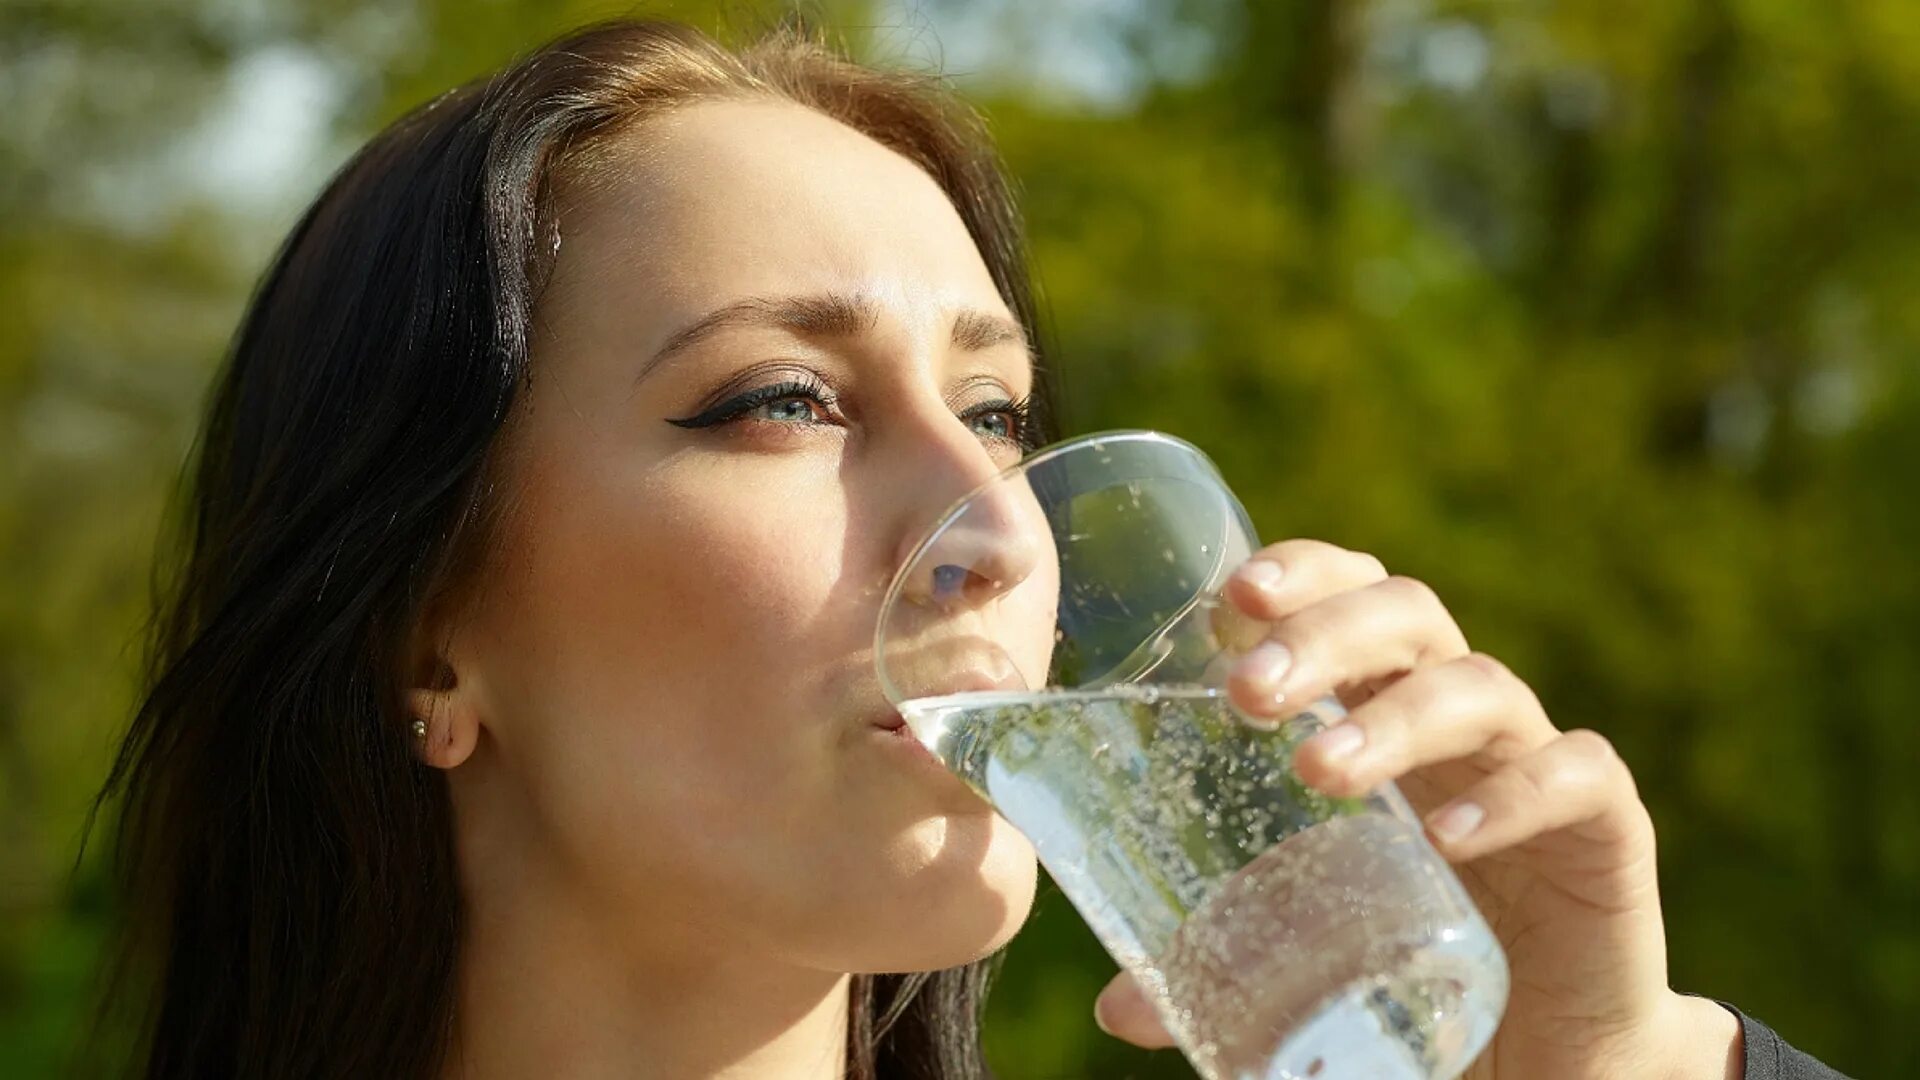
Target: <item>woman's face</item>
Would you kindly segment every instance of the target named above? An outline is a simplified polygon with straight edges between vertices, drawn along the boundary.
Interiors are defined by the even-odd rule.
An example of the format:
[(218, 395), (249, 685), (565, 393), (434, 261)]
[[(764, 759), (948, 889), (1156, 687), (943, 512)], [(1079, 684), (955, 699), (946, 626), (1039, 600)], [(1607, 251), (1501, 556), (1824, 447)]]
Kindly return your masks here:
[[(563, 246), (538, 314), (528, 409), (506, 433), (505, 495), (511, 507), (472, 614), (448, 630), (444, 655), (456, 678), (434, 723), (468, 723), (472, 738), (436, 729), (428, 753), (451, 772), (468, 888), (564, 888), (576, 907), (602, 913), (639, 947), (758, 953), (830, 971), (926, 970), (963, 963), (999, 947), (1027, 916), (1036, 875), (1032, 848), (961, 783), (882, 726), (891, 716), (873, 675), (872, 641), (879, 600), (894, 567), (942, 507), (1020, 456), (1013, 407), (1033, 388), (1028, 349), (960, 218), (934, 181), (909, 161), (840, 123), (788, 102), (695, 104), (650, 120), (624, 139), (618, 176), (561, 192)], [(1051, 628), (1052, 568), (1046, 567), (970, 614), (999, 625), (1021, 669), (1043, 671)]]

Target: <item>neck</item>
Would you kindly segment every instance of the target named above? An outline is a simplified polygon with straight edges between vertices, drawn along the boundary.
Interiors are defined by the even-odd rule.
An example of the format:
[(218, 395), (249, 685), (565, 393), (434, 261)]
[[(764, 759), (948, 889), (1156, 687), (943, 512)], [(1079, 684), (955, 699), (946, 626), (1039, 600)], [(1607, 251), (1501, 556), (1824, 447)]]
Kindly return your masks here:
[(459, 1002), (447, 1075), (465, 1080), (523, 1076), (651, 1078), (693, 1076), (745, 1080), (764, 1077), (837, 1079), (844, 1075), (849, 976), (781, 965), (768, 958), (686, 954), (639, 957), (611, 945), (608, 937), (561, 911), (472, 911), (460, 961)]
[(689, 913), (636, 912), (623, 905), (611, 911), (553, 855), (557, 845), (526, 830), (532, 813), (502, 814), (495, 808), (516, 805), (505, 797), (463, 799), (466, 788), (454, 788), (464, 922), (457, 972), (458, 996), (445, 1078), (464, 1080), (533, 1076), (568, 1078), (683, 1078), (840, 1080), (845, 1068), (849, 975), (794, 965), (777, 954), (746, 948), (711, 929), (685, 925)]

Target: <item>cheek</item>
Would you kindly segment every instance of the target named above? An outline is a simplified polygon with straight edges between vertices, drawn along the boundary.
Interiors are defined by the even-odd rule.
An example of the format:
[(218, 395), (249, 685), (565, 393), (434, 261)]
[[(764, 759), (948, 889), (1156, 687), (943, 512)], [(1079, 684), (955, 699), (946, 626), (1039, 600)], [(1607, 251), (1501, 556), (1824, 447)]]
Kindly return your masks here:
[[(793, 822), (795, 808), (818, 804), (831, 776), (832, 731), (807, 694), (809, 668), (853, 647), (821, 626), (840, 571), (845, 512), (839, 499), (803, 477), (705, 476), (668, 464), (627, 472), (606, 464), (527, 476), (522, 515), (504, 549), (487, 671), (500, 743), (556, 840), (580, 861), (625, 864), (639, 872), (727, 872), (721, 864), (749, 862), (751, 844), (774, 841), (768, 822)], [(635, 852), (608, 852), (636, 835)]]
[(641, 635), (683, 666), (674, 670), (726, 676), (725, 688), (735, 693), (780, 680), (740, 677), (763, 672), (771, 675), (811, 658), (808, 653), (836, 643), (816, 640), (811, 632), (826, 618), (843, 561), (844, 507), (830, 491), (814, 499), (793, 488), (765, 492), (735, 484), (733, 488), (666, 486), (637, 514), (627, 530), (646, 551), (644, 565), (633, 569), (646, 577), (648, 624)]
[(736, 694), (770, 681), (742, 675), (772, 674), (796, 661), (839, 576), (841, 517), (838, 504), (811, 500), (806, 514), (760, 511), (757, 491), (737, 485), (675, 484), (667, 477), (611, 489), (550, 487), (539, 505), (530, 506), (523, 543), (524, 566), (509, 584), (509, 635), (525, 655), (541, 660), (523, 672), (543, 693), (569, 700), (569, 712), (653, 717), (719, 683)]

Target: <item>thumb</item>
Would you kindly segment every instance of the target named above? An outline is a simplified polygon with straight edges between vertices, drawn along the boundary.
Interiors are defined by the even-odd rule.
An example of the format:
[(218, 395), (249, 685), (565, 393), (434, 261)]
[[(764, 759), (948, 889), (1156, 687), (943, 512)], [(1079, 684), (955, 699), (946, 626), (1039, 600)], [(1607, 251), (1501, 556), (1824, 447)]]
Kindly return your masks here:
[(1175, 1044), (1135, 979), (1127, 971), (1121, 971), (1098, 995), (1095, 1005), (1095, 1020), (1102, 1030), (1119, 1039), (1147, 1049), (1171, 1048)]

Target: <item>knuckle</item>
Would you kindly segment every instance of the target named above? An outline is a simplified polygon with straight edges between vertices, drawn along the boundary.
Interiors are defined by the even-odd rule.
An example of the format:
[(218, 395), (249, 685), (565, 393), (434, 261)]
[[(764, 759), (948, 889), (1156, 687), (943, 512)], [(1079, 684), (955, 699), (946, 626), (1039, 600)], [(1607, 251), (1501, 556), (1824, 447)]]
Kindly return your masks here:
[(1351, 557), (1357, 565), (1358, 576), (1365, 580), (1377, 582), (1386, 580), (1390, 575), (1384, 564), (1378, 557), (1366, 552), (1351, 552)]
[(1442, 607), (1438, 594), (1433, 588), (1421, 580), (1404, 575), (1388, 575), (1381, 583), (1387, 589), (1409, 602), (1431, 607)]
[(1578, 748), (1581, 755), (1592, 767), (1596, 783), (1619, 783), (1629, 794), (1638, 799), (1637, 782), (1631, 770), (1613, 742), (1600, 732), (1584, 728), (1568, 731), (1560, 737), (1564, 740), (1570, 740), (1572, 745)]
[(1609, 766), (1620, 763), (1620, 758), (1612, 742), (1604, 735), (1592, 729), (1582, 728), (1568, 731), (1561, 736), (1565, 744), (1576, 751), (1582, 759), (1595, 763)]
[(1550, 747), (1551, 753), (1545, 753), (1540, 779), (1543, 787), (1570, 793), (1591, 791), (1606, 786), (1612, 770), (1608, 758), (1595, 751), (1588, 739), (1562, 736), (1558, 746)]
[(1506, 690), (1519, 680), (1503, 662), (1485, 653), (1475, 651), (1461, 657), (1458, 662), (1475, 677), (1484, 682), (1493, 684)]
[(1550, 768), (1542, 779), (1542, 785), (1544, 789), (1569, 795), (1589, 793), (1602, 787), (1603, 772), (1593, 762), (1584, 760), (1559, 761)]
[(1531, 685), (1517, 675), (1501, 660), (1485, 653), (1475, 651), (1462, 656), (1457, 662), (1493, 696), (1518, 707), (1518, 716), (1530, 723), (1547, 723), (1545, 709)]

